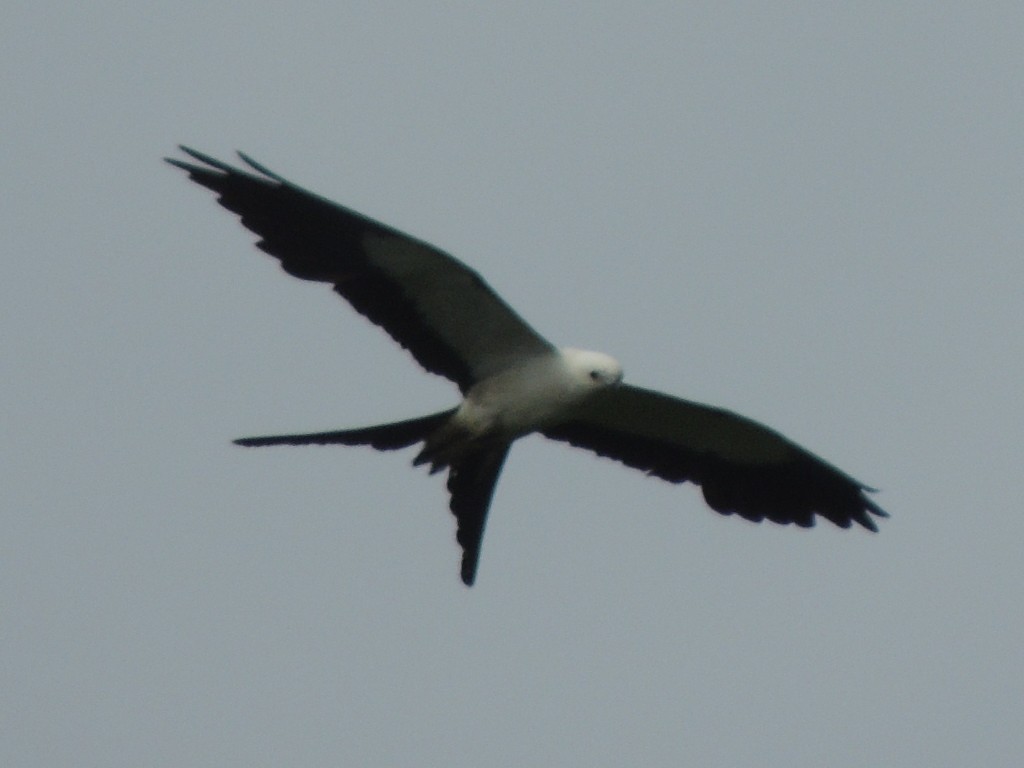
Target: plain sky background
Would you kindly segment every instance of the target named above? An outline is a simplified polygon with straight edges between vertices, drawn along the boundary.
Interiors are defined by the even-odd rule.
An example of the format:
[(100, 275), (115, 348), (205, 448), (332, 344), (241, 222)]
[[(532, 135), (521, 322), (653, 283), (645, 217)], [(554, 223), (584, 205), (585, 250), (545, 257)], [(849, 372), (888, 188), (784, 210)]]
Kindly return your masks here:
[[(0, 37), (0, 382), (0, 764), (7, 766), (987, 766), (1017, 766), (1024, 755), (1022, 296), (1024, 289), (1024, 5), (1007, 2), (715, 3), (185, 2), (7, 2)], [(475, 269), (552, 341), (616, 354), (630, 381), (731, 408), (775, 427), (882, 492), (875, 497), (892, 515), (878, 535), (821, 524), (808, 532), (714, 515), (692, 486), (672, 486), (566, 446), (532, 438), (517, 443), (495, 495), (476, 587), (463, 588), (443, 480), (408, 468), (412, 454), (338, 448), (241, 450), (228, 441), (242, 435), (356, 426), (418, 415), (454, 404), (455, 388), (429, 375), (323, 286), (289, 279), (212, 196), (160, 161), (181, 141), (225, 159), (239, 148), (296, 182), (445, 248)]]

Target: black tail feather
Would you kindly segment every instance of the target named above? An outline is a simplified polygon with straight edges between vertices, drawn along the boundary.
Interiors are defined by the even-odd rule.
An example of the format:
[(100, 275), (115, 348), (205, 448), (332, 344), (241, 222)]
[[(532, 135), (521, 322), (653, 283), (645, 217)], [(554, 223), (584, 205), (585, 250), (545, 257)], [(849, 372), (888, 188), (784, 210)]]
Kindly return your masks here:
[(455, 412), (455, 408), (426, 416), (394, 423), (355, 429), (304, 434), (250, 437), (233, 440), (235, 444), (250, 447), (259, 447), (271, 445), (326, 445), (331, 444), (354, 445), (368, 445), (378, 450), (393, 450), (407, 447), (424, 440), (432, 433), (446, 423)]
[(447, 487), (451, 494), (450, 508), (457, 521), (457, 540), (463, 550), (461, 569), (461, 579), (466, 586), (472, 586), (475, 580), (487, 515), (497, 481), (510, 446), (505, 443), (492, 448), (466, 455), (450, 466)]

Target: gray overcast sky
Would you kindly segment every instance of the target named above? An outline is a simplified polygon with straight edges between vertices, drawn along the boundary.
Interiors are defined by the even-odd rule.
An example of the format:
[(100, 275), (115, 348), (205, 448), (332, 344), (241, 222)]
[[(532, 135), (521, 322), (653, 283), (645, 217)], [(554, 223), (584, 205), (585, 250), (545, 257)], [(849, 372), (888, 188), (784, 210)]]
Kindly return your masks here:
[[(1024, 702), (1022, 327), (1024, 5), (998, 2), (726, 3), (215, 3), (8, 3), (0, 32), (3, 428), (0, 432), (0, 763), (6, 766), (679, 766), (1017, 766), (1024, 751)], [(529, 438), (516, 446), (495, 495), (476, 588), (463, 589), (443, 480), (409, 468), (410, 456), (359, 449), (234, 449), (238, 435), (354, 426), (429, 412), (455, 403), (455, 389), (428, 374), (324, 287), (289, 279), (210, 196), (159, 161), (180, 141), (225, 158), (240, 148), (296, 182), (444, 247), (480, 271), (528, 320), (557, 343), (605, 350), (623, 361), (629, 381), (732, 408), (772, 425), (882, 491), (876, 498), (893, 516), (878, 533), (754, 525), (710, 513), (693, 487), (666, 484), (565, 446)]]

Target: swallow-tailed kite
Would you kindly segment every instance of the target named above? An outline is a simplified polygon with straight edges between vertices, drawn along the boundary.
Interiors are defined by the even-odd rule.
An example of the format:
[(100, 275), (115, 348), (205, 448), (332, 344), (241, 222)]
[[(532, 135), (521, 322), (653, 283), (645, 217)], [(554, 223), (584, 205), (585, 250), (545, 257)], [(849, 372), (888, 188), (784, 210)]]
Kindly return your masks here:
[(872, 490), (771, 429), (731, 412), (622, 383), (622, 368), (616, 360), (602, 353), (555, 347), (518, 316), (473, 270), (435, 247), (300, 188), (239, 152), (251, 170), (242, 170), (182, 146), (195, 163), (168, 157), (167, 162), (186, 171), (192, 180), (216, 193), (221, 205), (240, 216), (242, 224), (258, 236), (257, 247), (279, 260), (284, 270), (301, 279), (328, 283), (359, 312), (381, 327), (428, 371), (449, 378), (464, 395), (458, 407), (419, 418), (360, 429), (238, 439), (241, 446), (320, 444), (368, 445), (382, 451), (423, 444), (413, 463), (430, 465), (431, 473), (447, 469), (451, 509), (457, 521), (457, 539), (463, 550), (461, 577), (466, 586), (474, 583), (488, 508), (506, 455), (513, 441), (533, 432), (586, 449), (674, 483), (693, 482), (701, 487), (707, 504), (719, 513), (810, 528), (818, 515), (845, 529), (854, 523), (876, 532), (874, 517), (888, 516), (865, 492)]

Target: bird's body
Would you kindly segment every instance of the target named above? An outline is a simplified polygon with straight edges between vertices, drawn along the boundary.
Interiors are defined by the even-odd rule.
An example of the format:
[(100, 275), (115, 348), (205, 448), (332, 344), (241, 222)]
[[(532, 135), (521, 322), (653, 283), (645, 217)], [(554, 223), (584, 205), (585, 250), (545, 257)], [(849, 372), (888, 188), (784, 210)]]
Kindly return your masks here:
[(455, 417), (474, 430), (495, 431), (511, 439), (530, 433), (559, 419), (561, 415), (599, 388), (617, 385), (622, 379), (621, 365), (610, 356), (600, 353), (567, 348), (528, 358), (519, 364), (508, 368), (474, 385), (466, 395)]
[(772, 430), (731, 412), (624, 384), (621, 365), (607, 354), (553, 346), (522, 320), (475, 272), (437, 248), (303, 190), (241, 154), (258, 175), (242, 171), (185, 147), (184, 151), (203, 165), (167, 159), (219, 195), (220, 202), (261, 238), (257, 246), (280, 260), (285, 270), (302, 279), (328, 282), (361, 313), (382, 327), (429, 371), (450, 378), (464, 394), (459, 406), (427, 416), (374, 427), (305, 434), (247, 438), (235, 441), (246, 446), (281, 444), (348, 444), (391, 450), (423, 443), (414, 464), (429, 464), (432, 472), (448, 469), (448, 486), (463, 551), (462, 580), (470, 586), (475, 578), (484, 526), (493, 491), (511, 443), (532, 432), (590, 450), (672, 482), (692, 481), (702, 487), (707, 504), (721, 513), (810, 527), (818, 514), (845, 528), (854, 523), (876, 531), (872, 516), (885, 517), (886, 513), (864, 494), (869, 489)]

